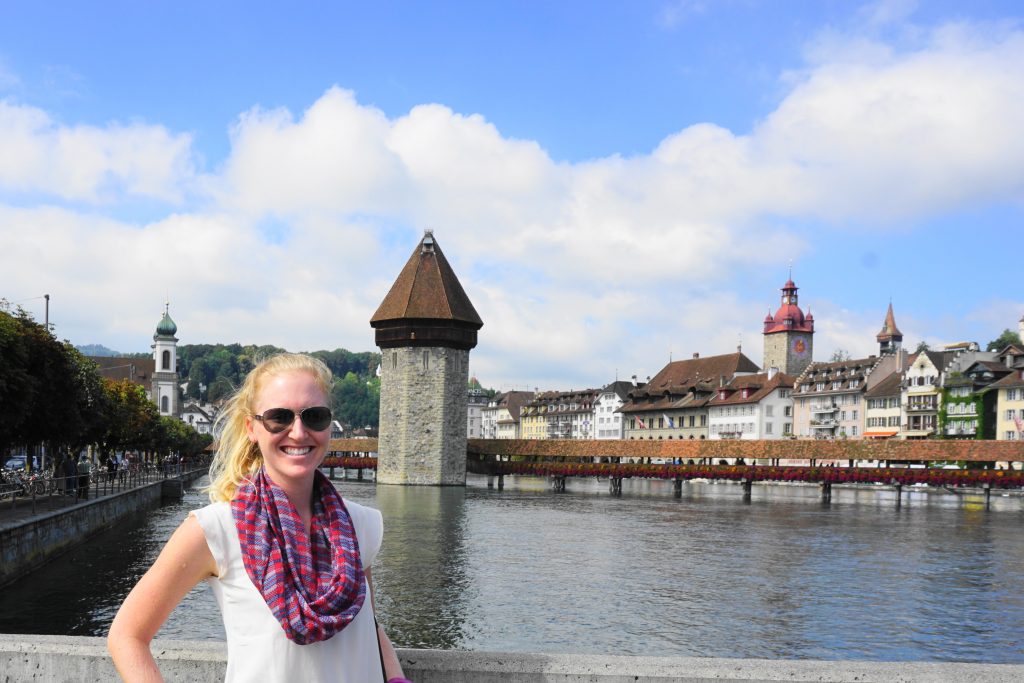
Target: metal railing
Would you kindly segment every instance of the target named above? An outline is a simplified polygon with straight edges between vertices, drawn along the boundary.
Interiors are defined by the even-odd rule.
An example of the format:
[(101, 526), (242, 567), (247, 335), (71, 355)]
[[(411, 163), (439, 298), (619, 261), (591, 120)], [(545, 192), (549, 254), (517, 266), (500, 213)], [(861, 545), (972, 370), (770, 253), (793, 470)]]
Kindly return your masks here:
[(205, 464), (199, 466), (165, 462), (162, 466), (154, 463), (131, 463), (113, 470), (105, 468), (94, 467), (89, 474), (58, 476), (35, 473), (28, 475), (17, 471), (5, 470), (0, 486), (0, 511), (31, 507), (33, 514), (41, 507), (48, 509), (68, 507), (82, 502), (115, 494), (169, 478), (182, 476), (206, 468)]

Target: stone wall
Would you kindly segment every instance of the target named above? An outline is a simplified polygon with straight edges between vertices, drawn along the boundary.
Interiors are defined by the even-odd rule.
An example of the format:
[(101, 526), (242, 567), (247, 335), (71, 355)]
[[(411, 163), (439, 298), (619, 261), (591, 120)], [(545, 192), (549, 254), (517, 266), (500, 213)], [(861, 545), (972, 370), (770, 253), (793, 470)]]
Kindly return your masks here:
[(379, 457), (377, 481), (384, 484), (429, 485), (463, 485), (465, 481), (468, 351), (441, 347), (403, 347), (382, 350)]
[(47, 562), (93, 535), (140, 511), (158, 506), (162, 496), (163, 480), (154, 483), (46, 513), (0, 526), (0, 586), (7, 584)]
[[(857, 662), (762, 660), (523, 653), (505, 653), (398, 649), (406, 676), (417, 683), (693, 683), (715, 681), (744, 681), (748, 683), (828, 681), (834, 683), (877, 683), (895, 681), (906, 683), (974, 682), (1007, 683), (1024, 680), (1024, 665), (897, 662)], [(81, 683), (118, 680), (102, 638), (0, 635), (0, 668), (6, 680)], [(226, 648), (223, 642), (155, 641), (152, 648), (165, 681), (220, 683), (226, 671)]]

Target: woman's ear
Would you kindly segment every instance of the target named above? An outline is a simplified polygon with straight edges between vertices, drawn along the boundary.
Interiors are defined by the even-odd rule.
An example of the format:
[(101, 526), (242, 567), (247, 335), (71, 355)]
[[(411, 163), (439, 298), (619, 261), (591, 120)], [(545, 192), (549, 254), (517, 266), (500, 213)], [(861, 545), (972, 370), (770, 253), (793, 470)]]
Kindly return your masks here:
[(257, 443), (257, 438), (254, 431), (254, 422), (255, 422), (251, 416), (247, 416), (245, 419), (246, 430), (248, 438), (251, 443)]

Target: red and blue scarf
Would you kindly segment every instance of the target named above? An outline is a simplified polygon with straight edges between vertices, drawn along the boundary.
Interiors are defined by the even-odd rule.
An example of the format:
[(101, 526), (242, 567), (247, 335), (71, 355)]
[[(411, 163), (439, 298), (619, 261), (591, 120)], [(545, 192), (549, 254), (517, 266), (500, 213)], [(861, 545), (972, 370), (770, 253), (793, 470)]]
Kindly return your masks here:
[(324, 474), (317, 471), (314, 478), (312, 523), (308, 537), (296, 509), (283, 490), (272, 481), (262, 467), (253, 478), (241, 483), (231, 505), (246, 571), (290, 640), (302, 645), (329, 639), (348, 625), (363, 606), (366, 590), (358, 544), (352, 520), (341, 497)]

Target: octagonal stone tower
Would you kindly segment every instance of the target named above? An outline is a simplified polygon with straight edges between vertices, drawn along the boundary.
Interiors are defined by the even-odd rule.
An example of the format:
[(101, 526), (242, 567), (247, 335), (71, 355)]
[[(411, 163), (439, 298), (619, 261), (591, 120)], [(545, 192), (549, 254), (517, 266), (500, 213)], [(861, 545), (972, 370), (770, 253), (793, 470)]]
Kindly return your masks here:
[(483, 324), (429, 229), (424, 236), (370, 321), (381, 355), (380, 425), (379, 434), (377, 482), (383, 484), (426, 485), (465, 485), (469, 351), (477, 345), (477, 332)]

